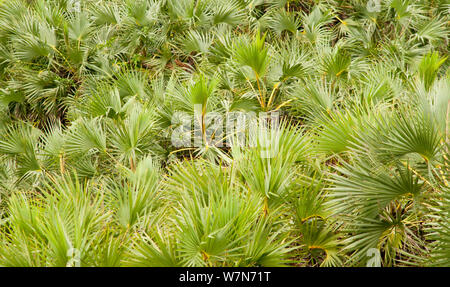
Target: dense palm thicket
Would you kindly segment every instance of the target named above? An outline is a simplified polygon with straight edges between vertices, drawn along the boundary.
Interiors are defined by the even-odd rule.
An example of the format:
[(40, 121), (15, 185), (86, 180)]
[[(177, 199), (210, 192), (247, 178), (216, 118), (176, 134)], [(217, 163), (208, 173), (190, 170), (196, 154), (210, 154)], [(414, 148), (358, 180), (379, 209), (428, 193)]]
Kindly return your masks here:
[[(450, 75), (448, 67), (449, 0), (323, 0), (83, 0), (0, 0), (0, 266), (285, 266), (450, 266), (450, 196), (449, 185)], [(276, 136), (256, 135), (256, 145), (218, 145), (222, 136), (198, 145), (174, 146), (172, 135), (184, 122), (178, 115), (194, 115), (199, 105), (201, 126), (191, 134), (211, 135), (206, 114), (228, 115), (240, 111), (280, 115), (280, 124), (268, 127)], [(266, 143), (278, 147), (272, 156), (260, 156)]]

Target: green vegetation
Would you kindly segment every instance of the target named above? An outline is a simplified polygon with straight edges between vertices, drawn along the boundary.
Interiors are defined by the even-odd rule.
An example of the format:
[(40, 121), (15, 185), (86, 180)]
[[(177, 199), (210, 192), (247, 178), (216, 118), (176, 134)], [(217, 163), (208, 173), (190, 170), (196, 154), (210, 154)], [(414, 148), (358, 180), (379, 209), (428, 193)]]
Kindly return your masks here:
[[(311, 0), (307, 1), (281, 0), (0, 0), (0, 266), (450, 266), (450, 143), (449, 0)], [(253, 135), (254, 144), (220, 144), (230, 140), (238, 142), (237, 133), (227, 131), (223, 120), (223, 135), (208, 117), (213, 113), (225, 119), (238, 112), (264, 113), (279, 117), (279, 126), (264, 119), (248, 123), (246, 127), (268, 125)], [(183, 135), (200, 140), (201, 144), (174, 145), (174, 135), (181, 131), (187, 117), (194, 128)], [(244, 132), (243, 140), (250, 140), (252, 133)]]

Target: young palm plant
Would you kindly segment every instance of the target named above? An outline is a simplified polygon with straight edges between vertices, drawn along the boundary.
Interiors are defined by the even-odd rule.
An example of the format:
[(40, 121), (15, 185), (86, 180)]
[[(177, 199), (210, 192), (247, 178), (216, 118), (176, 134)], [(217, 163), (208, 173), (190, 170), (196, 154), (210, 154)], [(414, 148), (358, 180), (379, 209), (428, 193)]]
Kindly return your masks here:
[(147, 0), (83, 0), (0, 0), (0, 266), (412, 266), (449, 266), (449, 185), (450, 79), (448, 53), (448, 1), (410, 0), (372, 1)]

